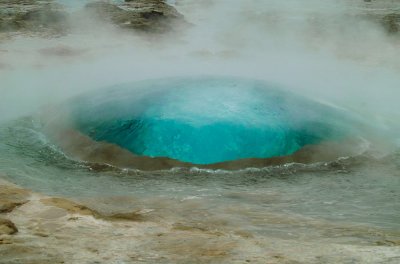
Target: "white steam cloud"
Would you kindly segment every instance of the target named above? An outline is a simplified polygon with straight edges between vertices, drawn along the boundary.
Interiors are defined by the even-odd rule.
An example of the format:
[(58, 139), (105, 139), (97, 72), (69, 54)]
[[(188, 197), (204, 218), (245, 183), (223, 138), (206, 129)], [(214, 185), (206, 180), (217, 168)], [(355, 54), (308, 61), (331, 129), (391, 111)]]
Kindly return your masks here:
[(119, 83), (144, 79), (172, 76), (201, 75), (231, 75), (262, 79), (281, 84), (295, 92), (356, 111), (370, 118), (371, 122), (383, 127), (397, 128), (400, 120), (400, 108), (397, 103), (400, 96), (400, 36), (388, 34), (374, 19), (372, 14), (383, 12), (394, 5), (392, 0), (368, 3), (361, 0), (314, 0), (177, 0), (170, 1), (192, 26), (180, 32), (161, 36), (139, 36), (78, 14), (74, 20), (72, 32), (66, 36), (54, 38), (15, 36), (11, 39), (0, 39), (0, 120), (13, 118), (33, 111), (47, 104), (54, 104), (81, 92)]

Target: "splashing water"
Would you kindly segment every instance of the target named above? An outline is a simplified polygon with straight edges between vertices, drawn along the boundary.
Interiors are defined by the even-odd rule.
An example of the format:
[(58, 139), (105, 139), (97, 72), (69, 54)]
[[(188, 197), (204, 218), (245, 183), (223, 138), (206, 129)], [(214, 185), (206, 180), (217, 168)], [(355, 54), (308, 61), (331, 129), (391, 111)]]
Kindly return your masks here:
[(121, 85), (108, 90), (88, 94), (73, 101), (70, 106), (75, 125), (79, 130), (97, 141), (104, 141), (116, 144), (138, 155), (154, 157), (166, 157), (196, 164), (207, 164), (247, 158), (267, 158), (292, 154), (306, 145), (317, 144), (323, 141), (336, 140), (354, 134), (355, 121), (341, 111), (281, 90), (271, 84), (259, 81), (233, 78), (183, 78), (151, 81)]

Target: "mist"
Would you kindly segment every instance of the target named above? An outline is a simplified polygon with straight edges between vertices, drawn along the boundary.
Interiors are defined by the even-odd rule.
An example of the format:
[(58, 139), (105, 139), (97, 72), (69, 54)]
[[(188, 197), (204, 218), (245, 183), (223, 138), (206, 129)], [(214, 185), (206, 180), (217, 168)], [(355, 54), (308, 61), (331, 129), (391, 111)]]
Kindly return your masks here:
[(397, 263), (400, 258), (400, 106), (400, 0), (164, 0), (23, 0), (0, 0), (0, 263)]
[(186, 25), (174, 33), (149, 35), (119, 29), (80, 12), (80, 5), (70, 5), (67, 10), (72, 13), (71, 30), (67, 35), (53, 38), (36, 36), (17, 35), (0, 38), (0, 120), (6, 120), (31, 113), (47, 105), (54, 105), (82, 92), (98, 89), (111, 85), (139, 80), (175, 76), (226, 75), (260, 79), (280, 85), (299, 94), (353, 111), (365, 116), (377, 126), (389, 129), (396, 129), (400, 120), (400, 109), (398, 105), (400, 78), (400, 55), (399, 51), (400, 37), (395, 34), (389, 34), (382, 25), (369, 17), (369, 13), (386, 9), (385, 3), (393, 5), (390, 0), (368, 3), (361, 1), (341, 1), (327, 0), (323, 1), (233, 0), (178, 0), (169, 2), (185, 17)]

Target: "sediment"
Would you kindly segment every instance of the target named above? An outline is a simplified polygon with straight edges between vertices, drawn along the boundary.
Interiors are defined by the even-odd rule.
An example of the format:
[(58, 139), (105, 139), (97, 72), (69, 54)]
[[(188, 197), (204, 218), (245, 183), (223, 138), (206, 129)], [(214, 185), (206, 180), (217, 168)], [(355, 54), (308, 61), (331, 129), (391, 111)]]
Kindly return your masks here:
[[(350, 260), (354, 263), (373, 263), (384, 260), (388, 263), (394, 263), (400, 251), (398, 236), (368, 227), (335, 224), (330, 222), (296, 216), (274, 214), (266, 215), (262, 221), (267, 224), (279, 226), (286, 225), (302, 227), (311, 227), (316, 231), (336, 238), (340, 241), (340, 237), (365, 237), (367, 242), (349, 244), (340, 242), (332, 242), (306, 239), (300, 243), (298, 239), (281, 238), (275, 235), (271, 237), (262, 236), (250, 230), (245, 230), (210, 212), (197, 221), (193, 217), (195, 213), (196, 201), (190, 200), (178, 203), (162, 199), (157, 205), (153, 203), (154, 209), (149, 208), (133, 211), (128, 210), (117, 212), (106, 211), (99, 209), (105, 198), (85, 203), (61, 197), (51, 197), (24, 189), (0, 179), (0, 190), (7, 190), (2, 198), (17, 202), (24, 201), (22, 205), (0, 214), (0, 263), (112, 263), (116, 262), (133, 263), (141, 262), (146, 263), (321, 263), (321, 258), (326, 263), (343, 263)], [(108, 198), (107, 205), (111, 202), (133, 204), (140, 201), (126, 198), (114, 199)], [(225, 213), (246, 214), (246, 208), (228, 207)], [(163, 206), (170, 210), (160, 210)]]

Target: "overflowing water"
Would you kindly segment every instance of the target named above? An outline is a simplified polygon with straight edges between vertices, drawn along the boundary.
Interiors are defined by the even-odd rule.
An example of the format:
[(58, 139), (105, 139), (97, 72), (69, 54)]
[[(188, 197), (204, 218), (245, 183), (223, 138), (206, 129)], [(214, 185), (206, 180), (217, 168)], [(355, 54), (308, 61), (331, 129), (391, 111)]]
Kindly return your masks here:
[(304, 146), (341, 138), (354, 136), (359, 121), (351, 118), (349, 113), (306, 100), (262, 82), (219, 77), (221, 78), (190, 78), (163, 80), (152, 80), (142, 83), (119, 85), (110, 90), (91, 93), (74, 100), (70, 105), (73, 125), (79, 130), (97, 141), (104, 141), (116, 144), (138, 155), (154, 157), (167, 157), (197, 164), (208, 164), (246, 158), (268, 158), (293, 154)]
[[(95, 200), (119, 196), (134, 197), (138, 201), (134, 204), (114, 204), (115, 207), (156, 209), (156, 215), (167, 215), (176, 221), (209, 221), (196, 213), (208, 212), (210, 218), (219, 216), (228, 221), (232, 227), (240, 225), (242, 229), (266, 235), (274, 234), (285, 237), (305, 237), (313, 238), (326, 236), (339, 241), (344, 239), (350, 242), (373, 243), (386, 237), (398, 237), (400, 218), (398, 213), (400, 209), (398, 188), (399, 184), (399, 156), (396, 152), (378, 160), (364, 155), (339, 158), (330, 162), (310, 164), (286, 164), (259, 169), (245, 169), (234, 171), (174, 168), (176, 169), (150, 172), (111, 167), (106, 167), (99, 171), (92, 168), (93, 164), (67, 157), (58, 147), (47, 140), (35, 118), (24, 118), (2, 126), (0, 133), (2, 140), (0, 147), (2, 158), (0, 162), (1, 170), (11, 180), (23, 186), (52, 195), (60, 195), (72, 198)], [(353, 227), (369, 229), (376, 229), (376, 234), (365, 233), (358, 231), (354, 234), (330, 234), (331, 224), (345, 229)], [(197, 209), (186, 208), (186, 200), (197, 200)], [(327, 228), (317, 225), (313, 221), (325, 223)], [(272, 216), (281, 219), (269, 220)]]
[[(186, 39), (164, 39), (158, 43), (114, 32), (104, 37), (87, 32), (87, 36), (74, 35), (54, 40), (18, 38), (3, 47), (10, 52), (1, 55), (8, 61), (22, 59), (7, 72), (0, 68), (0, 83), (6, 89), (0, 107), (4, 114), (0, 124), (0, 175), (26, 188), (47, 194), (75, 199), (106, 211), (148, 210), (155, 220), (199, 226), (232, 234), (239, 230), (256, 237), (285, 239), (303, 242), (375, 245), (400, 241), (400, 157), (398, 136), (399, 120), (397, 89), (400, 84), (398, 58), (389, 39), (372, 26), (359, 42), (352, 37), (355, 33), (333, 27), (336, 35), (323, 35), (315, 21), (305, 30), (300, 26), (313, 11), (332, 14), (324, 4), (322, 10), (303, 10), (307, 15), (293, 16), (293, 10), (299, 3), (288, 2), (285, 13), (279, 13), (282, 7), (277, 1), (271, 1), (249, 17), (249, 10), (241, 10), (239, 22), (226, 25), (218, 16), (211, 16), (220, 31), (207, 30), (209, 10), (217, 12), (222, 6), (235, 15), (237, 3), (229, 7), (218, 1), (206, 6), (195, 1), (171, 1), (198, 27), (189, 32)], [(49, 53), (60, 46), (74, 54), (67, 58)], [(381, 56), (369, 52), (376, 46), (383, 47)], [(276, 11), (275, 17), (268, 17), (269, 7)], [(268, 28), (276, 22), (282, 30)], [(305, 43), (302, 38), (301, 32), (309, 35)], [(295, 26), (297, 33), (285, 34)], [(332, 38), (340, 48), (330, 46)], [(332, 2), (335, 12), (343, 12)], [(282, 21), (279, 14), (290, 19)], [(313, 49), (321, 43), (320, 51)], [(267, 24), (264, 38), (261, 33)]]

